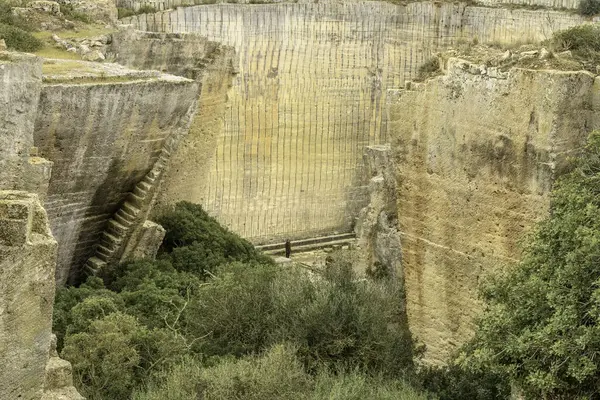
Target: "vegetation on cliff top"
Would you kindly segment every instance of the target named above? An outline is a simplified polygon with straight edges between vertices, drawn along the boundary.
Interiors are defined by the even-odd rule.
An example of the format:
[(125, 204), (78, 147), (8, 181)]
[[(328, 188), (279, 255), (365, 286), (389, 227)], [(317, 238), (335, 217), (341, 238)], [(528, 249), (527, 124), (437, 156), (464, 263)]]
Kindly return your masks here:
[(16, 16), (12, 13), (12, 6), (7, 2), (3, 0), (0, 0), (0, 39), (4, 39), (7, 47), (17, 50), (27, 52), (33, 52), (43, 47), (43, 43), (30, 33), (33, 29), (24, 19)]
[(255, 250), (251, 244), (222, 227), (198, 206), (188, 203), (180, 203), (158, 217), (167, 232), (157, 261), (144, 260), (126, 264), (108, 273), (104, 281), (91, 277), (84, 285), (59, 290), (56, 298), (54, 329), (58, 336), (61, 355), (72, 363), (77, 387), (89, 399), (128, 399), (135, 393), (135, 399), (187, 399), (202, 396), (207, 399), (360, 399), (420, 398), (399, 380), (411, 372), (413, 354), (411, 340), (405, 325), (401, 290), (392, 280), (358, 281), (352, 271), (352, 263), (343, 255), (332, 256), (322, 276), (315, 276), (302, 269), (279, 266)]

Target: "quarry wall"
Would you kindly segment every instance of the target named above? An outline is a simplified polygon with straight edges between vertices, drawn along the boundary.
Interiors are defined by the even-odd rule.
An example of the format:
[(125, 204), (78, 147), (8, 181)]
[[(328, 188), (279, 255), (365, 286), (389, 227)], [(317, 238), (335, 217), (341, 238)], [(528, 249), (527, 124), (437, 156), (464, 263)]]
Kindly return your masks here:
[(405, 282), (408, 319), (411, 331), (427, 347), (426, 360), (438, 364), (447, 359), (451, 351), (468, 339), (473, 331), (473, 318), (482, 308), (477, 299), (477, 285), (486, 273), (515, 262), (519, 257), (519, 241), (534, 222), (547, 214), (549, 202), (548, 194), (554, 179), (564, 167), (566, 157), (582, 146), (590, 130), (600, 127), (597, 115), (600, 80), (587, 72), (538, 71), (514, 69), (506, 73), (450, 58), (447, 74), (393, 93), (389, 98), (389, 127), (398, 179), (397, 203)]
[[(250, 4), (267, 3), (271, 4), (276, 3), (283, 3), (287, 1), (283, 0), (268, 0), (264, 1), (240, 0), (225, 1), (219, 0), (124, 0), (116, 0), (117, 7), (129, 8), (137, 11), (143, 7), (150, 7), (158, 11), (162, 11), (179, 7), (220, 3)], [(581, 0), (477, 0), (469, 3), (472, 5), (482, 5), (494, 7), (511, 6), (556, 9), (577, 9)], [(314, 0), (298, 0), (293, 3), (307, 4), (314, 3)], [(319, 3), (335, 2), (330, 0), (320, 0)], [(352, 0), (346, 1), (351, 2)]]
[(188, 133), (179, 144), (178, 151), (171, 156), (170, 167), (166, 174), (158, 200), (158, 204), (168, 204), (183, 199), (192, 201), (201, 198), (206, 191), (218, 141), (224, 133), (225, 112), (229, 108), (228, 95), (234, 77), (237, 72), (238, 62), (237, 56), (233, 48), (210, 41), (205, 37), (192, 34), (178, 34), (154, 33), (125, 30), (113, 35), (110, 52), (118, 63), (134, 68), (155, 69), (196, 80), (201, 88), (198, 99), (197, 108)]
[(108, 66), (103, 69), (106, 78), (92, 79), (77, 75), (76, 66), (92, 64), (81, 63), (74, 65), (65, 65), (64, 70), (69, 71), (63, 83), (46, 82), (42, 88), (35, 122), (34, 141), (42, 156), (54, 162), (45, 205), (53, 232), (59, 243), (56, 276), (57, 284), (64, 284), (69, 279), (76, 280), (81, 267), (92, 254), (108, 221), (117, 210), (127, 195), (156, 162), (165, 139), (171, 136), (182, 136), (187, 132), (192, 114), (195, 110), (199, 86), (193, 81), (168, 75), (139, 73), (122, 68)]
[[(218, 4), (184, 8), (160, 13), (134, 16), (121, 21), (138, 29), (162, 32), (193, 32), (234, 47), (239, 58), (223, 121), (223, 133), (217, 138), (217, 149), (208, 166), (204, 164), (199, 168), (190, 163), (179, 168), (179, 183), (171, 185), (164, 196), (171, 201), (183, 199), (203, 204), (208, 211), (237, 233), (256, 242), (305, 237), (338, 231), (350, 231), (357, 213), (368, 201), (368, 187), (362, 176), (363, 147), (388, 142), (389, 136), (385, 109), (388, 88), (402, 87), (405, 81), (415, 77), (419, 66), (436, 52), (449, 47), (461, 40), (477, 40), (481, 42), (515, 43), (550, 38), (551, 32), (584, 22), (583, 18), (572, 13), (468, 6), (460, 3), (414, 3), (402, 5), (371, 1), (365, 2), (248, 5)], [(200, 185), (193, 177), (203, 175), (207, 168), (209, 172), (207, 185)]]
[(4, 52), (0, 52), (0, 190), (28, 189), (35, 192), (42, 191), (49, 177), (49, 169), (51, 165), (46, 160), (30, 157), (34, 151), (33, 124), (37, 110), (39, 96), (41, 89), (42, 64), (40, 59), (29, 55)]

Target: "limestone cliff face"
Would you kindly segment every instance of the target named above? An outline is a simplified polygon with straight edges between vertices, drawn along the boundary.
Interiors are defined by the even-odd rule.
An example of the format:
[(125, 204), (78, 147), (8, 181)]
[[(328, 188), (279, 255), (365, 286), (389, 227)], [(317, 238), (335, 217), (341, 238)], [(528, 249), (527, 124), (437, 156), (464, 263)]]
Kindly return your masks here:
[[(178, 180), (168, 187), (166, 199), (184, 198), (202, 204), (223, 223), (246, 238), (261, 242), (289, 237), (298, 238), (336, 231), (349, 231), (359, 210), (368, 202), (368, 191), (362, 177), (363, 147), (387, 142), (388, 132), (385, 108), (388, 88), (402, 87), (405, 81), (415, 77), (419, 66), (435, 52), (450, 46), (460, 39), (510, 43), (549, 38), (552, 32), (583, 22), (581, 17), (566, 12), (519, 10), (469, 6), (459, 3), (415, 3), (399, 5), (375, 1), (332, 2), (320, 1), (300, 4), (266, 4), (252, 5), (220, 4), (192, 7), (126, 18), (122, 22), (147, 31), (188, 33), (193, 32), (234, 47), (239, 55), (238, 71), (228, 96), (229, 100), (223, 123), (223, 134), (218, 137), (217, 148), (208, 168), (204, 162), (195, 168), (192, 162), (178, 168)], [(194, 177), (203, 176), (207, 169), (211, 172), (206, 186)], [(204, 152), (204, 141), (189, 146)]]
[(10, 190), (15, 189), (27, 189), (36, 192), (45, 186), (43, 180), (49, 178), (49, 164), (43, 160), (30, 158), (34, 144), (32, 131), (41, 87), (42, 64), (40, 59), (24, 54), (0, 52), (0, 189)]
[(477, 298), (477, 285), (485, 273), (516, 261), (519, 256), (518, 242), (533, 223), (548, 212), (548, 194), (555, 176), (561, 171), (566, 157), (581, 146), (590, 130), (599, 125), (594, 113), (594, 94), (599, 91), (591, 73), (539, 71), (516, 69), (506, 73), (450, 58), (447, 74), (392, 94), (389, 105), (390, 133), (398, 177), (398, 215), (401, 238), (408, 318), (411, 330), (419, 340), (427, 345), (427, 360), (436, 363), (443, 362), (454, 348), (468, 339), (473, 329), (473, 318), (480, 308)]
[[(105, 71), (116, 75), (89, 81), (90, 77), (66, 76), (63, 83), (46, 82), (42, 88), (35, 124), (34, 142), (43, 156), (54, 162), (45, 205), (53, 232), (59, 243), (58, 253), (57, 284), (63, 284), (70, 278), (75, 280), (82, 266), (92, 255), (109, 220), (135, 186), (154, 165), (167, 138), (183, 136), (187, 131), (196, 103), (198, 88), (196, 83), (190, 80), (156, 73), (148, 75), (107, 66)], [(73, 71), (73, 66), (65, 69)], [(89, 69), (91, 64), (84, 64)]]
[(51, 235), (46, 214), (35, 194), (19, 191), (0, 191), (0, 382), (0, 398), (7, 399), (37, 400), (41, 398), (44, 385), (46, 363), (49, 355), (51, 338), (52, 315), (55, 287), (54, 278), (57, 243)]
[(110, 51), (119, 63), (133, 68), (155, 69), (196, 80), (199, 84), (198, 106), (188, 133), (182, 140), (176, 153), (172, 155), (169, 169), (163, 182), (158, 202), (163, 204), (176, 202), (182, 200), (203, 203), (216, 153), (217, 142), (224, 134), (225, 113), (230, 107), (228, 95), (234, 77), (237, 72), (238, 60), (233, 48), (209, 40), (205, 37), (194, 34), (171, 34), (143, 32), (126, 30), (114, 35)]

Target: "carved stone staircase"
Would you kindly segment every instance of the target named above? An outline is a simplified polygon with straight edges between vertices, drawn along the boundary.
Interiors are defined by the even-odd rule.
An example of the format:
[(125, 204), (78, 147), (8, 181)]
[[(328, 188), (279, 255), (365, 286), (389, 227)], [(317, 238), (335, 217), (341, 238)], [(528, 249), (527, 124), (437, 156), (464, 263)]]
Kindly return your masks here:
[(96, 248), (94, 256), (87, 260), (84, 270), (88, 275), (96, 275), (108, 265), (119, 262), (121, 256), (134, 228), (139, 224), (154, 196), (155, 190), (168, 165), (173, 147), (173, 140), (169, 138), (161, 150), (159, 157), (152, 168), (127, 196), (125, 201), (120, 208), (108, 222), (107, 227), (102, 234), (100, 241)]

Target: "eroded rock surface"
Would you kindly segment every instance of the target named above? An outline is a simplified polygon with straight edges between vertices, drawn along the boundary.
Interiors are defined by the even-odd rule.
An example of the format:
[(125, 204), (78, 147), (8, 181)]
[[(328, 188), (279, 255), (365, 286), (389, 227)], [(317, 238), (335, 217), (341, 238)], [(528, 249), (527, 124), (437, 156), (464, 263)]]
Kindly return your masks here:
[(473, 330), (473, 319), (480, 309), (477, 293), (478, 283), (487, 272), (518, 261), (520, 252), (518, 242), (532, 225), (548, 212), (548, 195), (555, 177), (564, 170), (565, 160), (585, 142), (588, 132), (598, 126), (598, 79), (588, 72), (566, 72), (513, 69), (502, 75), (490, 74), (485, 66), (475, 65), (459, 59), (449, 59), (446, 74), (395, 93), (389, 104), (390, 134), (398, 178), (398, 216), (401, 238), (408, 316), (411, 331), (428, 349), (425, 359), (434, 363), (444, 362), (452, 350), (469, 338)]
[[(362, 158), (364, 146), (389, 142), (385, 109), (387, 89), (400, 87), (417, 75), (419, 67), (435, 53), (453, 45), (460, 40), (505, 43), (545, 40), (555, 31), (584, 22), (585, 18), (566, 12), (478, 7), (448, 2), (421, 2), (399, 5), (376, 1), (354, 1), (342, 2), (322, 0), (318, 2), (249, 5), (219, 4), (180, 8), (159, 13), (135, 16), (121, 21), (141, 30), (177, 33), (197, 33), (211, 40), (233, 46), (239, 55), (238, 71), (230, 91), (221, 134), (209, 165), (188, 163), (178, 167), (179, 176), (169, 188), (168, 199), (182, 198), (202, 204), (226, 226), (257, 243), (317, 236), (335, 231), (350, 232), (357, 212), (368, 203), (368, 191), (362, 179)], [(191, 143), (198, 152), (206, 149), (204, 138), (200, 136), (197, 144)], [(209, 170), (207, 184), (195, 178), (204, 175)]]
[(196, 107), (198, 87), (194, 81), (154, 71), (135, 71), (113, 64), (101, 64), (72, 61), (57, 61), (44, 65), (44, 84), (35, 121), (35, 144), (44, 157), (54, 162), (45, 205), (53, 232), (59, 243), (57, 274), (57, 284), (64, 284), (69, 277), (76, 282), (82, 266), (92, 255), (108, 222), (135, 186), (152, 168), (158, 160), (166, 138), (185, 136)]
[(45, 368), (51, 346), (51, 332), (55, 285), (54, 279), (57, 244), (50, 231), (46, 213), (35, 194), (19, 191), (0, 191), (0, 363), (0, 399), (37, 400), (41, 398), (44, 386)]

